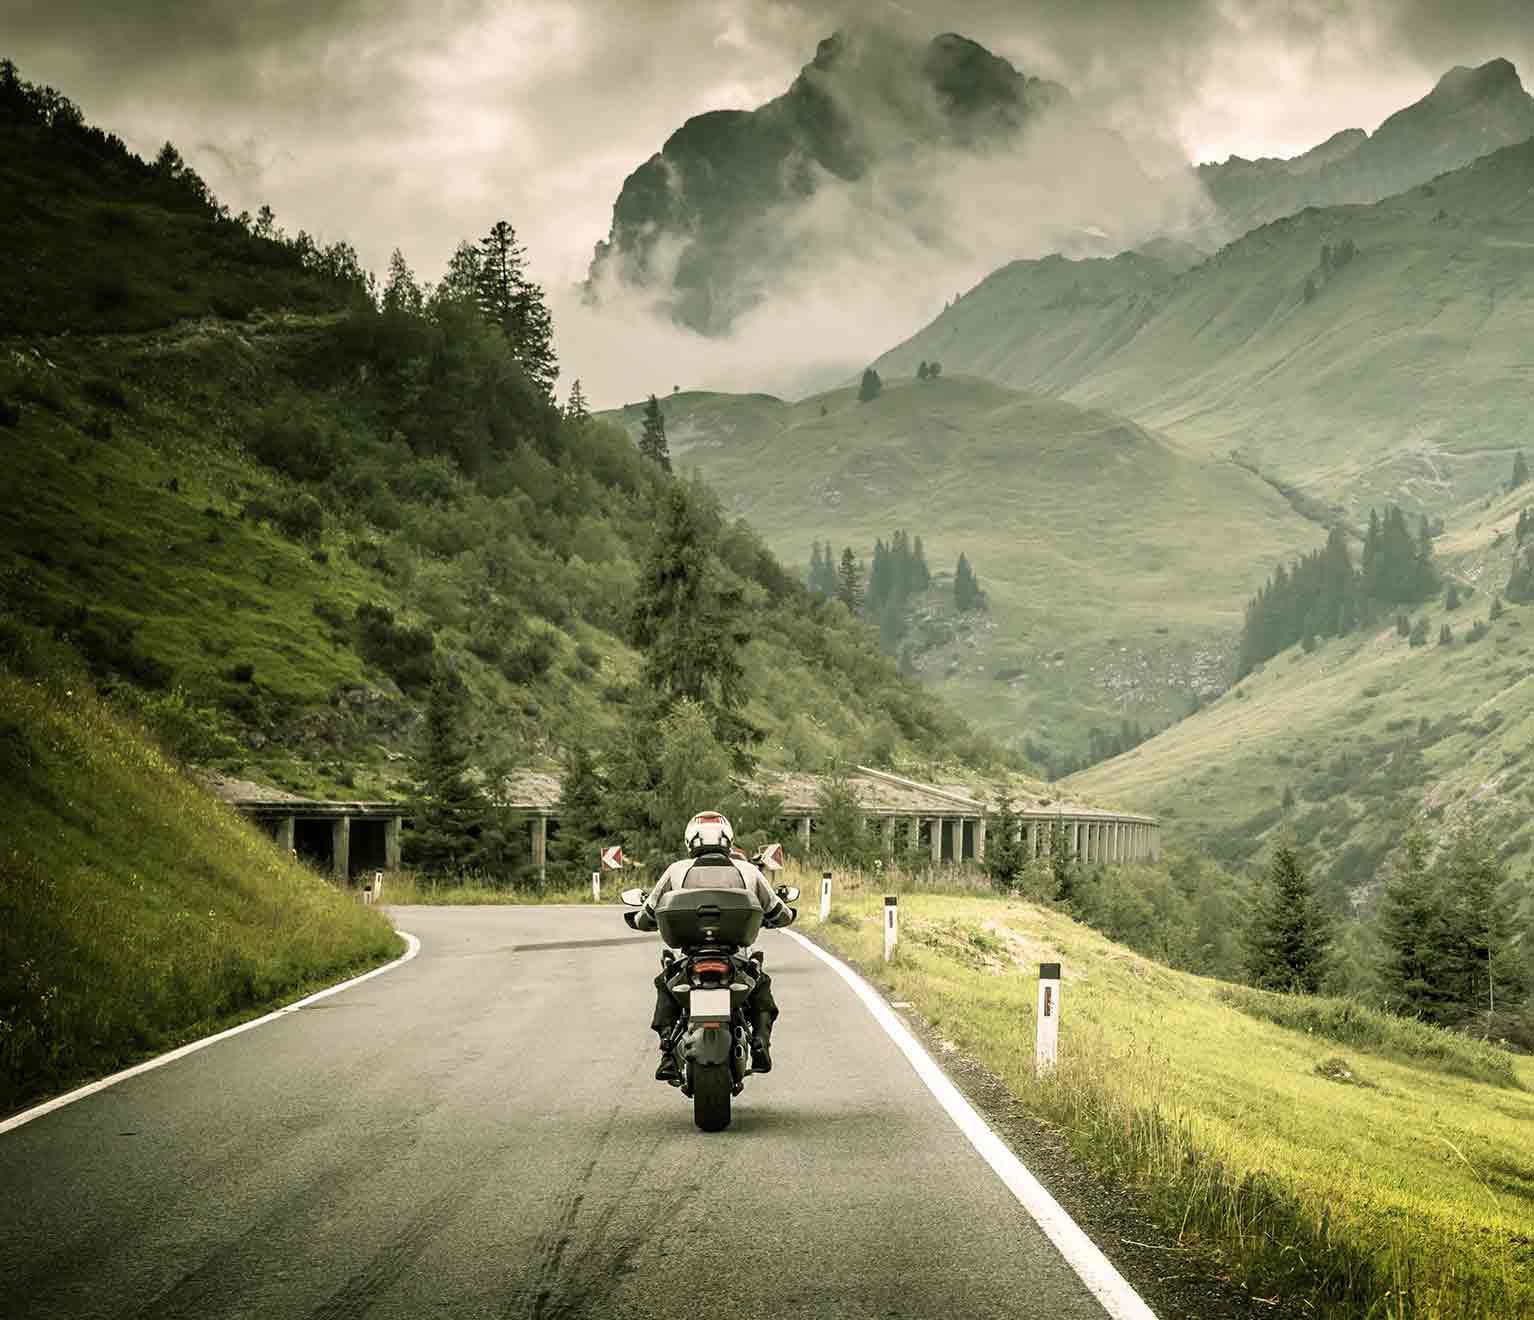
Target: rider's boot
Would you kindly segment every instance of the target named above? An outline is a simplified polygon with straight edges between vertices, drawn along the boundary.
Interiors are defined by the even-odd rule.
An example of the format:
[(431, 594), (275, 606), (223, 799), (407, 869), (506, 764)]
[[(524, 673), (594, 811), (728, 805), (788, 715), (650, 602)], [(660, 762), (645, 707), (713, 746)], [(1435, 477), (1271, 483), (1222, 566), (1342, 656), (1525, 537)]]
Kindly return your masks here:
[(754, 1073), (769, 1073), (772, 1069), (770, 1050), (770, 1042), (772, 1027), (771, 1017), (766, 1013), (761, 1013), (756, 1016), (755, 1027), (751, 1047), (751, 1066)]
[(679, 1086), (682, 1080), (675, 1060), (670, 1041), (663, 1039), (660, 1043), (661, 1058), (655, 1072), (655, 1080), (665, 1081), (674, 1086)]

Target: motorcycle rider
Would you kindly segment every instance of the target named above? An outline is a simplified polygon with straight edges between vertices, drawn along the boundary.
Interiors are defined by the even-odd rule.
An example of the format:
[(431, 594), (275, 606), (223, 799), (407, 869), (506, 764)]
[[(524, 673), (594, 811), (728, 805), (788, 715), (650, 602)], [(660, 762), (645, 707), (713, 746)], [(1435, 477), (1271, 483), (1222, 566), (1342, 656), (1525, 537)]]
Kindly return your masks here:
[[(719, 888), (723, 868), (733, 868), (739, 878), (739, 883), (726, 885), (745, 889), (764, 913), (764, 927), (787, 926), (798, 914), (777, 895), (760, 870), (733, 847), (733, 830), (727, 818), (714, 810), (698, 813), (688, 822), (683, 835), (689, 855), (671, 864), (652, 888), (634, 921), (635, 929), (657, 930), (656, 906), (666, 893), (688, 887), (688, 875), (694, 876), (690, 887)], [(752, 1026), (752, 1071), (762, 1073), (771, 1072), (770, 1036), (779, 1011), (771, 992), (771, 978), (758, 963), (756, 985), (744, 1004)], [(665, 969), (655, 979), (657, 998), (651, 1025), (658, 1035), (661, 1059), (655, 1075), (657, 1080), (680, 1082), (669, 1039), (681, 1015), (681, 1007), (667, 986)]]

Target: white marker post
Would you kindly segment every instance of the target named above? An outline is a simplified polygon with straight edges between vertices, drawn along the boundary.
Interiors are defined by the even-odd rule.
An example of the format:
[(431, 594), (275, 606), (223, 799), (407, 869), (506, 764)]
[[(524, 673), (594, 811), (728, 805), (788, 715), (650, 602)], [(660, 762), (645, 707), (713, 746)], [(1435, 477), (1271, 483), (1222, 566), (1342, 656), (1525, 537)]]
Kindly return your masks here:
[(823, 871), (821, 886), (819, 920), (823, 923), (829, 919), (831, 900), (832, 874), (830, 870)]
[(383, 890), (384, 874), (382, 871), (375, 871), (374, 875), (373, 894), (373, 900), (375, 903), (380, 901)]
[(593, 871), (591, 878), (592, 886), (592, 896), (594, 902), (600, 901), (600, 870)]
[(1036, 1075), (1041, 1077), (1054, 1069), (1057, 1058), (1058, 1029), (1060, 1006), (1061, 965), (1057, 963), (1040, 963), (1036, 1040)]
[(884, 959), (887, 963), (892, 957), (898, 940), (897, 913), (897, 896), (885, 896), (884, 901), (885, 920), (884, 933)]

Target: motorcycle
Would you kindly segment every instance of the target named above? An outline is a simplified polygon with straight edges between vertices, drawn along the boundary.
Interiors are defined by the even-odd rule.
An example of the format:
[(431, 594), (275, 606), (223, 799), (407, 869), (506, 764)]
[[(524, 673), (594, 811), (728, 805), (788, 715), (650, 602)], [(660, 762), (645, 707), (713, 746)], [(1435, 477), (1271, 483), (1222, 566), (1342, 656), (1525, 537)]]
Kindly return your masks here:
[[(752, 1028), (745, 1006), (761, 975), (764, 956), (760, 950), (745, 954), (761, 929), (764, 914), (743, 889), (696, 888), (673, 890), (661, 898), (654, 915), (665, 948), (660, 958), (668, 987), (682, 1008), (669, 1042), (682, 1094), (692, 1099), (696, 1126), (706, 1132), (722, 1131), (731, 1122), (731, 1099), (741, 1092), (750, 1073)], [(621, 894), (624, 903), (635, 909), (643, 905), (648, 891), (632, 887)], [(786, 903), (793, 903), (801, 892), (794, 886), (778, 886), (775, 893)], [(625, 923), (636, 930), (637, 911), (625, 912)]]

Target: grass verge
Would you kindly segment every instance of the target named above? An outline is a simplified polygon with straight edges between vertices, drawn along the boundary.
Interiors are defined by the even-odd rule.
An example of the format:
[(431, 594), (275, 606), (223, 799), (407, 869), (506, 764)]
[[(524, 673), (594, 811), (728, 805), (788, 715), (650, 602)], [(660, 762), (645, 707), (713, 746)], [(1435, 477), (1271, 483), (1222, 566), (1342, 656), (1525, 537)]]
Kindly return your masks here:
[(1522, 1088), (1512, 1055), (1496, 1046), (1420, 1022), (1373, 1009), (1350, 999), (1277, 994), (1248, 987), (1232, 986), (1220, 989), (1219, 1000), (1247, 1014), (1282, 1026), (1400, 1061), (1503, 1087)]
[[(1000, 1077), (1026, 1108), (1061, 1128), (1077, 1158), (1115, 1184), (1131, 1188), (1150, 1213), (1181, 1241), (1209, 1246), (1256, 1296), (1300, 1300), (1320, 1316), (1437, 1320), (1487, 1320), (1534, 1315), (1534, 1163), (1526, 1137), (1534, 1118), (1534, 1095), (1353, 1046), (1368, 1084), (1332, 1042), (1252, 1017), (1221, 1000), (1221, 983), (1166, 969), (1051, 910), (1013, 898), (908, 893), (900, 903), (901, 943), (892, 962), (882, 962), (881, 894), (856, 876), (838, 876), (831, 921), (820, 923), (814, 905), (804, 907), (803, 930), (857, 966), (892, 998), (911, 1002), (937, 1033)], [(1064, 964), (1060, 1066), (1042, 1082), (1032, 1075), (1037, 962), (1057, 960)], [(1517, 1058), (1510, 1064), (1521, 1088), (1534, 1081), (1534, 1062)]]
[(309, 870), (281, 856), (266, 836), (197, 786), (136, 727), (112, 711), (84, 683), (63, 674), (40, 681), (0, 669), (0, 814), (7, 832), (0, 858), (0, 1113), (224, 1027), (398, 955), (403, 945), (383, 914), (367, 910)]

